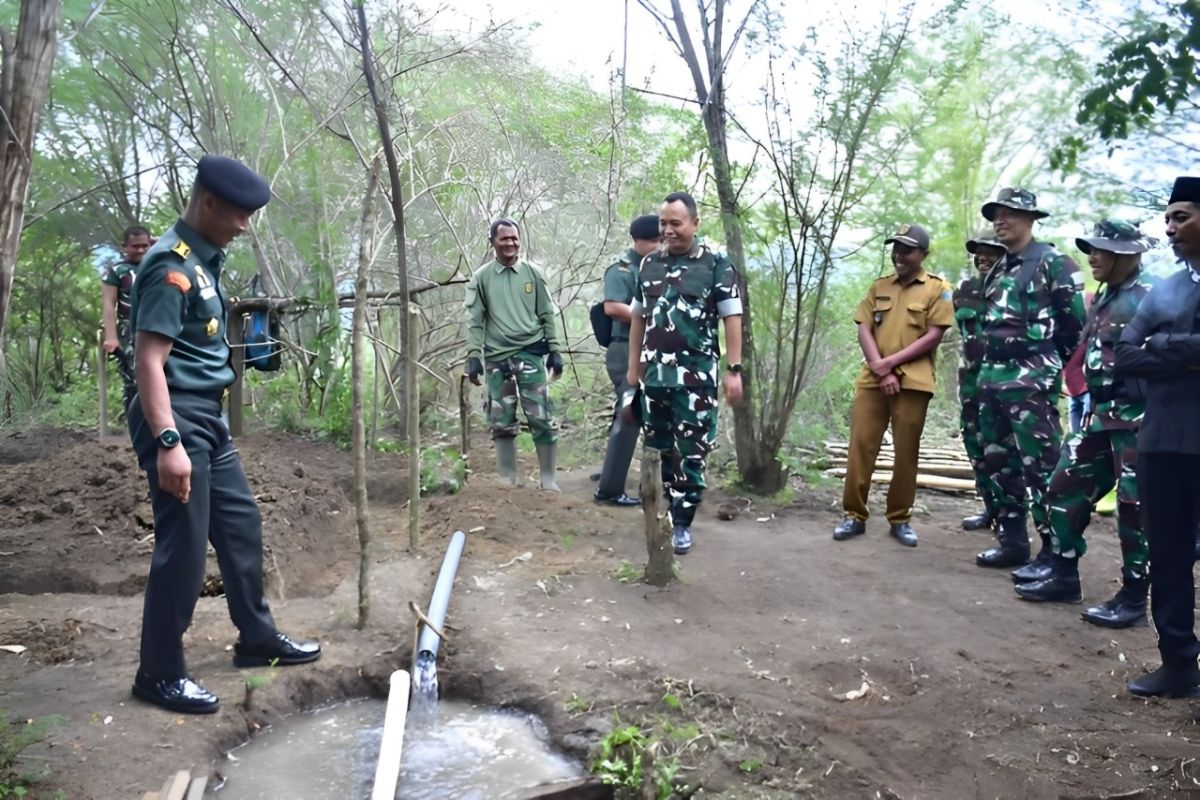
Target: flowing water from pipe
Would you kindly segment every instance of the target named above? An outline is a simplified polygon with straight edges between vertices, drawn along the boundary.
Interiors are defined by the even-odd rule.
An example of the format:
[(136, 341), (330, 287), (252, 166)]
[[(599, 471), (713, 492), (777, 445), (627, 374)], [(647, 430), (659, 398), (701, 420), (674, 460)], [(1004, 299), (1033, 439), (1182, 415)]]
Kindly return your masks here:
[[(547, 748), (547, 731), (539, 719), (523, 712), (480, 707), (451, 699), (437, 703), (421, 718), (410, 718), (406, 733), (397, 797), (406, 800), (500, 800), (523, 797), (533, 786), (583, 775), (580, 766)], [(231, 754), (237, 760), (223, 760), (217, 767), (228, 779), (216, 795), (221, 800), (315, 800), (369, 798), (382, 730), (385, 704), (378, 700), (350, 702), (285, 718)]]

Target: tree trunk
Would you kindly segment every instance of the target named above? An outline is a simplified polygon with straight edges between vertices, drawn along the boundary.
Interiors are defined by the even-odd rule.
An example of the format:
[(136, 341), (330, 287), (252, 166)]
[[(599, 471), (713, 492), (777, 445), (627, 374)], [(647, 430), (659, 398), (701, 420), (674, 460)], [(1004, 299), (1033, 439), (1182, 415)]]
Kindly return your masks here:
[(675, 577), (674, 553), (671, 540), (671, 529), (668, 512), (666, 508), (661, 475), (661, 454), (659, 450), (647, 447), (642, 450), (640, 490), (645, 524), (645, 534), (648, 552), (648, 560), (645, 572), (646, 583), (661, 587), (668, 585)]
[(0, 71), (0, 208), (0, 380), (5, 376), (4, 339), (31, 171), (35, 134), (49, 92), (50, 80), (56, 49), (61, 0), (22, 0), (18, 28), (14, 39), (10, 31), (0, 28), (0, 48), (4, 56)]
[(351, 362), (352, 406), (351, 410), (355, 515), (359, 545), (358, 612), (356, 627), (361, 630), (366, 626), (369, 612), (369, 583), (371, 535), (369, 526), (365, 427), (364, 420), (363, 350), (365, 337), (364, 332), (367, 309), (368, 270), (370, 262), (368, 244), (372, 201), (378, 178), (378, 160), (369, 172), (361, 219), (359, 255), (355, 283), (355, 301), (352, 320), (352, 345)]

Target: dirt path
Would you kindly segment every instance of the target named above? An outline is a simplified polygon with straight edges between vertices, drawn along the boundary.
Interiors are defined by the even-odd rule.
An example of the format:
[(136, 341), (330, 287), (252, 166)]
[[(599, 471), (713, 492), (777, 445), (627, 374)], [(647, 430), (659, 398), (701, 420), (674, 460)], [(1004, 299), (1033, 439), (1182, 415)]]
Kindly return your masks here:
[[(52, 774), (33, 796), (61, 789), (72, 799), (137, 797), (177, 768), (221, 771), (223, 752), (280, 713), (346, 697), (380, 692), (391, 669), (406, 665), (411, 633), (408, 600), (426, 601), (446, 537), (456, 527), (472, 532), (451, 607), (451, 635), (442, 672), (446, 692), (542, 713), (559, 745), (581, 757), (619, 720), (650, 733), (661, 765), (677, 758), (683, 780), (704, 786), (703, 797), (1166, 797), (1198, 788), (1196, 703), (1134, 701), (1123, 683), (1156, 659), (1152, 630), (1106, 631), (1080, 623), (1077, 608), (1018, 602), (1007, 574), (981, 571), (972, 562), (988, 537), (955, 530), (968, 504), (934, 495), (921, 498), (930, 513), (916, 520), (922, 544), (913, 551), (890, 541), (881, 519), (860, 540), (835, 544), (828, 533), (838, 517), (833, 491), (813, 491), (786, 510), (755, 509), (731, 522), (718, 522), (707, 503), (678, 584), (663, 590), (617, 580), (623, 562), (644, 563), (640, 513), (594, 506), (584, 470), (562, 475), (563, 496), (506, 488), (479, 474), (460, 495), (425, 499), (422, 556), (406, 555), (405, 474), (398, 459), (381, 456), (372, 469), (373, 520), (378, 538), (371, 626), (353, 630), (355, 539), (344, 491), (351, 467), (345, 453), (296, 438), (251, 436), (241, 444), (248, 472), (263, 504), (273, 607), (285, 631), (321, 637), (327, 654), (315, 667), (260, 671), (267, 683), (249, 692), (227, 649), (235, 636), (219, 596), (202, 598), (187, 644), (192, 672), (224, 699), (220, 714), (200, 719), (173, 715), (130, 701), (146, 556), (142, 481), (124, 444), (100, 445), (56, 430), (0, 435), (0, 554), (0, 644), (25, 644), (23, 656), (0, 652), (0, 706), (16, 719), (59, 713), (68, 720), (29, 756), (48, 759)], [(1116, 589), (1117, 547), (1111, 522), (1099, 521), (1082, 571), (1087, 600), (1106, 599)], [(859, 699), (838, 698), (867, 685)]]

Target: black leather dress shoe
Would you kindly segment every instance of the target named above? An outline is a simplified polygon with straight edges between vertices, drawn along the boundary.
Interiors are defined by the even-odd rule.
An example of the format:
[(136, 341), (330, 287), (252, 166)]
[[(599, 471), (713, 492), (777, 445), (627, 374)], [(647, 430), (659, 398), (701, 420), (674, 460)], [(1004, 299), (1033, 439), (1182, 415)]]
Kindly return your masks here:
[(964, 518), (961, 522), (962, 529), (967, 531), (978, 530), (987, 530), (991, 528), (993, 520), (989, 512), (985, 510), (977, 514)]
[(320, 657), (321, 649), (317, 642), (295, 640), (282, 633), (276, 632), (273, 636), (262, 642), (252, 645), (243, 644), (240, 639), (235, 644), (233, 662), (236, 667), (281, 666), (302, 664), (315, 661)]
[(847, 517), (834, 529), (833, 538), (838, 541), (843, 541), (865, 533), (865, 522), (851, 517)]
[(1133, 695), (1145, 697), (1186, 698), (1200, 697), (1200, 671), (1194, 663), (1179, 665), (1164, 665), (1153, 671), (1131, 681), (1128, 685), (1128, 689)]
[(641, 499), (631, 497), (623, 492), (614, 496), (601, 494), (598, 490), (594, 494), (594, 500), (598, 503), (606, 504), (623, 507), (641, 506)]
[(219, 698), (187, 676), (171, 679), (155, 679), (140, 671), (136, 675), (132, 690), (133, 696), (145, 701), (173, 711), (192, 714), (214, 714), (219, 708)]
[(916, 533), (908, 522), (898, 523), (890, 525), (890, 534), (902, 544), (908, 547), (916, 547), (918, 544), (918, 538)]

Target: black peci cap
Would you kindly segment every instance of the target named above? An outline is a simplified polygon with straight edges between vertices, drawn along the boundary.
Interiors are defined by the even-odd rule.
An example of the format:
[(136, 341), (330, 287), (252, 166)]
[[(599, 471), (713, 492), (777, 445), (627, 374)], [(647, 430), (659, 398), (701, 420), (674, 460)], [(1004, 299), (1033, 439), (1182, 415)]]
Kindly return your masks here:
[(658, 215), (652, 214), (640, 216), (634, 219), (630, 226), (629, 231), (631, 238), (636, 240), (655, 241), (661, 238), (661, 234)]
[(200, 160), (197, 167), (196, 182), (199, 186), (232, 204), (254, 212), (263, 207), (269, 202), (271, 195), (270, 187), (264, 179), (244, 164), (235, 159), (223, 156), (205, 155)]
[(1185, 202), (1200, 203), (1200, 177), (1190, 176), (1180, 176), (1175, 181), (1172, 192), (1168, 203)]

